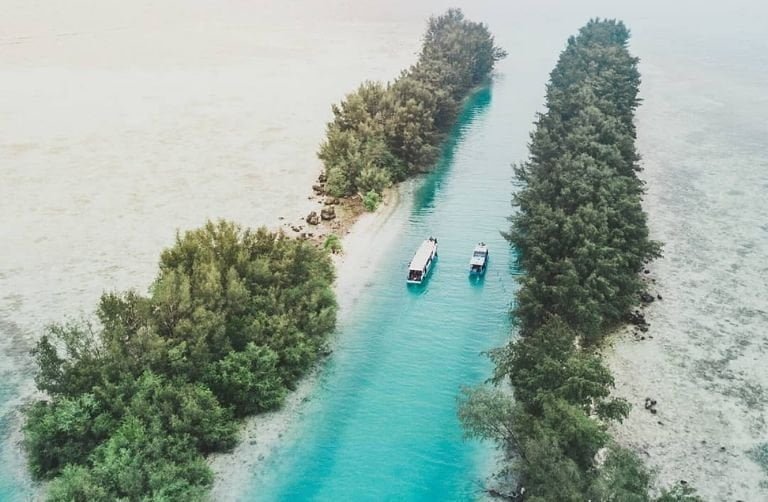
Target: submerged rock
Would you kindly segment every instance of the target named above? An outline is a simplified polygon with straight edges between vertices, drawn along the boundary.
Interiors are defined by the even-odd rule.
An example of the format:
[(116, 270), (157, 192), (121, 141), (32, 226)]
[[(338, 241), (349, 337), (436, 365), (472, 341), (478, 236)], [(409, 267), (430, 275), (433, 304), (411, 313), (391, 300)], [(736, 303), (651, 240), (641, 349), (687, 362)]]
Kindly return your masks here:
[(652, 303), (655, 299), (652, 295), (647, 292), (643, 292), (640, 294), (640, 298), (642, 302), (647, 304)]
[(650, 413), (655, 415), (657, 413), (656, 404), (657, 406), (657, 401), (648, 397), (645, 400), (644, 408), (650, 412)]

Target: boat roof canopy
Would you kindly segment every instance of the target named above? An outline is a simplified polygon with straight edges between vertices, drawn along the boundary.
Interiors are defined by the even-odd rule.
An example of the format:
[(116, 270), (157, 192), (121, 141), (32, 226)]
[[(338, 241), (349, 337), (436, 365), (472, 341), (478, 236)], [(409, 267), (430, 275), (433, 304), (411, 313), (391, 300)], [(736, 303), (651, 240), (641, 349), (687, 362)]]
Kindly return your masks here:
[(431, 257), (436, 246), (436, 241), (432, 240), (424, 240), (416, 252), (409, 266), (409, 270), (422, 271)]
[(472, 265), (482, 265), (485, 261), (485, 256), (483, 255), (481, 256), (473, 256), (470, 261), (471, 266)]

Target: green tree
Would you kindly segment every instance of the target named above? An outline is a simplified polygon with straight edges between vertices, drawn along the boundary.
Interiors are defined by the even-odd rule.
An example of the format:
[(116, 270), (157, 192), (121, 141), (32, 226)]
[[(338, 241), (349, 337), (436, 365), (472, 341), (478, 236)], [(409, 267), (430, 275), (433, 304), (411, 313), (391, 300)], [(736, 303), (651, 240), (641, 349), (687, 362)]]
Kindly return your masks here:
[[(505, 347), (490, 352), (496, 367), (493, 384), (512, 384), (514, 399), (497, 392), (475, 390), (465, 395), (459, 413), (468, 435), (494, 439), (508, 452), (526, 489), (526, 500), (560, 500), (647, 501), (653, 478), (633, 453), (611, 445), (606, 462), (597, 464), (598, 453), (609, 445), (607, 423), (627, 417), (630, 405), (624, 400), (610, 397), (615, 382), (593, 348), (624, 318), (637, 301), (643, 285), (637, 275), (647, 261), (660, 255), (660, 244), (650, 240), (646, 219), (641, 204), (644, 184), (637, 177), (639, 157), (635, 147), (634, 111), (638, 105), (639, 63), (627, 50), (629, 32), (620, 21), (592, 19), (567, 45), (550, 76), (546, 92), (546, 111), (538, 116), (531, 138), (529, 159), (514, 169), (520, 189), (512, 197), (514, 212), (506, 238), (515, 247), (523, 274), (512, 311), (520, 334)], [(450, 55), (470, 67), (462, 52), (464, 46), (449, 38), (431, 47), (431, 51)], [(452, 30), (450, 18), (430, 25), (430, 33), (436, 34)], [(486, 47), (480, 52), (491, 55), (493, 51)]]
[(326, 138), (319, 148), (318, 157), (323, 161), (327, 178), (327, 191), (334, 196), (344, 196), (375, 191), (379, 193), (392, 182), (402, 181), (408, 176), (422, 171), (433, 164), (439, 153), (439, 144), (455, 122), (461, 102), (473, 88), (487, 78), (497, 61), (505, 56), (505, 52), (494, 45), (494, 39), (485, 25), (466, 20), (459, 9), (451, 9), (443, 15), (430, 18), (418, 61), (387, 86), (377, 82), (365, 82), (339, 104), (332, 107), (333, 119), (328, 125)]
[(37, 401), (26, 409), (26, 421), (24, 425), (24, 446), (28, 453), (28, 460), (32, 474), (40, 478), (47, 478), (58, 475), (66, 465), (85, 463), (92, 452), (112, 431), (116, 425), (114, 418), (104, 411), (104, 407), (90, 394), (83, 394), (74, 398), (65, 397), (51, 402)]
[(331, 286), (334, 276), (328, 254), (307, 243), (261, 229), (253, 231), (222, 221), (177, 236), (176, 243), (161, 254), (160, 269), (147, 297), (132, 293), (104, 293), (96, 313), (98, 324), (72, 323), (51, 326), (33, 351), (39, 369), (35, 382), (51, 398), (28, 406), (24, 431), (31, 472), (38, 478), (52, 478), (50, 500), (203, 500), (213, 477), (203, 455), (232, 448), (236, 441), (239, 417), (278, 407), (289, 389), (323, 352), (327, 337), (335, 326), (336, 305)]
[(597, 476), (592, 483), (588, 492), (590, 499), (606, 502), (650, 502), (649, 492), (652, 486), (652, 475), (633, 451), (613, 445), (609, 448), (607, 456)]
[(230, 353), (222, 359), (209, 366), (203, 379), (210, 388), (221, 400), (234, 408), (235, 415), (240, 417), (245, 416), (279, 407), (286, 393), (286, 389), (277, 369), (278, 355), (272, 350), (266, 347), (261, 347), (249, 342), (244, 351)]
[(109, 494), (107, 489), (96, 480), (92, 471), (84, 466), (69, 464), (63, 468), (60, 476), (50, 484), (47, 495), (47, 499), (51, 502), (111, 502), (112, 499)]
[(586, 414), (596, 413), (601, 419), (620, 420), (627, 416), (630, 406), (622, 399), (608, 399), (615, 380), (597, 356), (577, 349), (575, 333), (559, 318), (554, 317), (530, 336), (518, 338), (510, 343), (506, 348), (492, 352), (491, 356), (496, 366), (494, 380), (498, 383), (508, 377), (518, 401), (524, 404), (530, 413), (541, 414), (545, 404), (555, 398), (578, 407)]
[(202, 457), (194, 448), (192, 441), (188, 436), (168, 435), (154, 423), (149, 425), (134, 417), (129, 416), (112, 436), (94, 452), (92, 473), (95, 479), (115, 498), (131, 500), (180, 500), (185, 499), (202, 500), (205, 491), (212, 482), (212, 475)]

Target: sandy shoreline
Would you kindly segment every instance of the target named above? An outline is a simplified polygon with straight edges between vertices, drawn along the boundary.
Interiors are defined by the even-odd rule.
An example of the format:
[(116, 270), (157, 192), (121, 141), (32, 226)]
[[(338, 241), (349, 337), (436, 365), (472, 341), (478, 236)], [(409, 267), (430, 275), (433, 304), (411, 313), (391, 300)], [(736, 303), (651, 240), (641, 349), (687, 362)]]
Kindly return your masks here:
[[(405, 221), (412, 199), (413, 182), (406, 182), (388, 191), (381, 206), (374, 213), (365, 213), (343, 224), (346, 232), (342, 239), (343, 252), (333, 257), (337, 275), (334, 287), (339, 305), (339, 331), (341, 331), (352, 309), (369, 283), (378, 264), (393, 243)], [(283, 442), (293, 433), (306, 403), (310, 400), (324, 366), (322, 361), (302, 380), (296, 390), (288, 395), (284, 404), (279, 410), (254, 416), (247, 420), (241, 432), (239, 445), (230, 453), (212, 455), (208, 460), (216, 478), (210, 495), (212, 500), (236, 500), (247, 490), (249, 481), (257, 477), (264, 468), (270, 455), (278, 450)], [(327, 228), (315, 227), (315, 235), (325, 235), (333, 232)], [(333, 350), (338, 340), (338, 335), (331, 339), (330, 345)]]

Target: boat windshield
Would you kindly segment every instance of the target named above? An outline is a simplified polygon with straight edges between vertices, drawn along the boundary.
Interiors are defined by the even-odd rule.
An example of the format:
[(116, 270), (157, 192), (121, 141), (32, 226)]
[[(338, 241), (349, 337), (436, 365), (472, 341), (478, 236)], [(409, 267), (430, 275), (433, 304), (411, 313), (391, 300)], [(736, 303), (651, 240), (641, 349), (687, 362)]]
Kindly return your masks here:
[(484, 252), (486, 251), (475, 250), (473, 256), (476, 257), (484, 257), (486, 253)]

